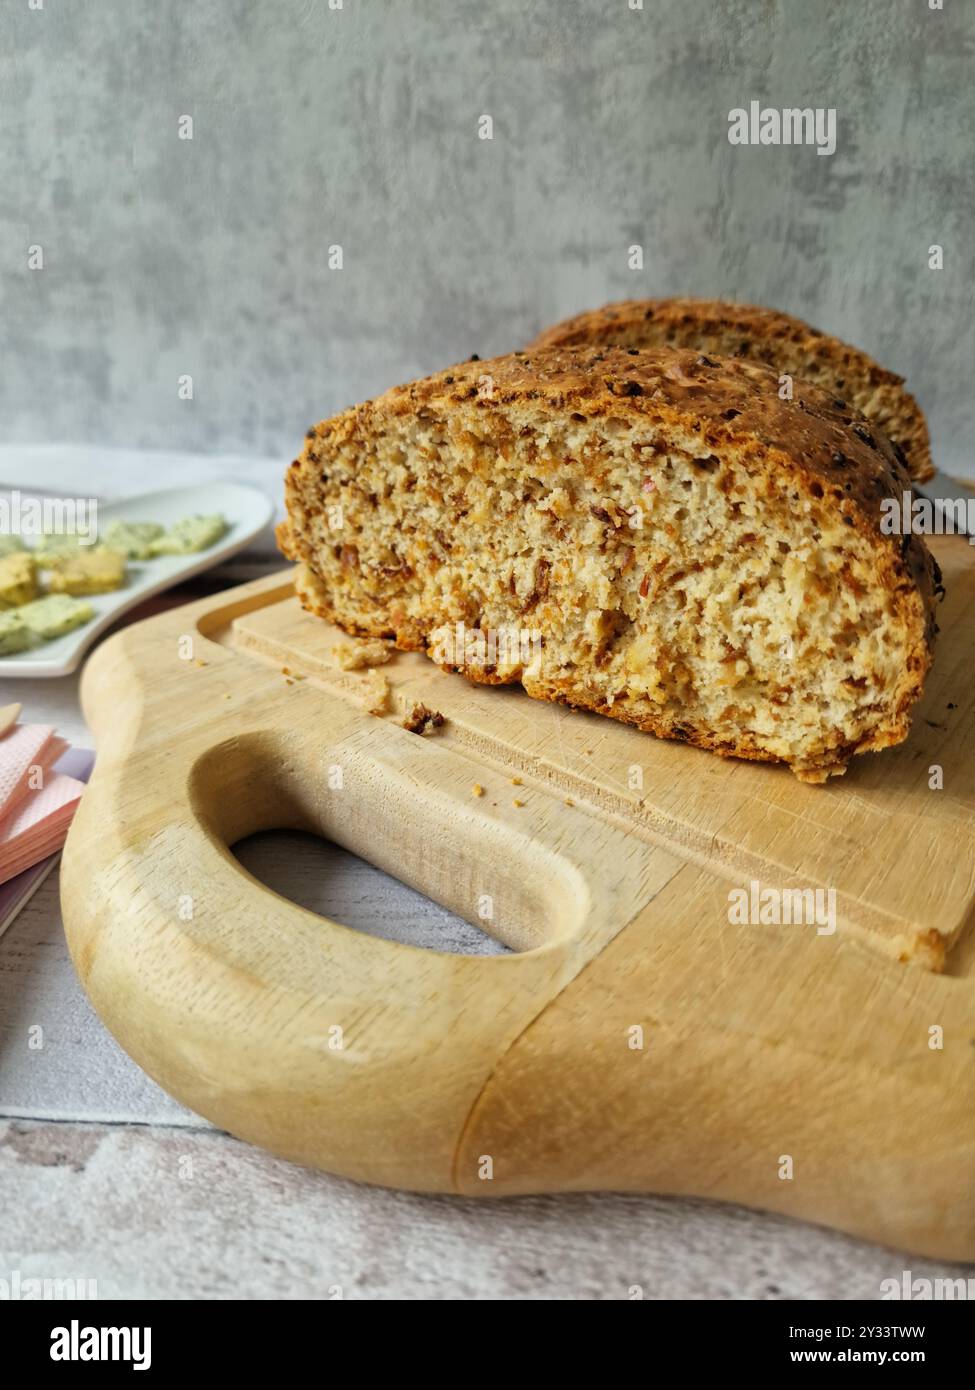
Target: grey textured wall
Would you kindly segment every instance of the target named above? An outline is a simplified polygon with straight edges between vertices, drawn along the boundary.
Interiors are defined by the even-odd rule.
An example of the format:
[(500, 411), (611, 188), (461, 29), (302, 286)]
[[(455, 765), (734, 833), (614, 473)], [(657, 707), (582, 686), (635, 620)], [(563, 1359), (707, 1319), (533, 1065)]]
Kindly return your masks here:
[[(644, 0), (642, 13), (627, 0), (346, 0), (338, 11), (325, 0), (51, 0), (7, 0), (0, 15), (0, 260), (3, 344), (0, 431), (6, 440), (64, 440), (289, 454), (309, 422), (395, 382), (480, 351), (482, 356), (522, 344), (545, 322), (616, 296), (710, 292), (778, 305), (855, 342), (906, 375), (930, 416), (938, 461), (965, 470), (975, 414), (972, 267), (975, 2), (946, 0), (940, 13), (923, 0)], [(837, 107), (838, 151), (830, 158), (807, 148), (730, 146), (727, 113), (755, 98), (768, 105)], [(945, 270), (928, 269), (929, 244), (945, 246)], [(627, 246), (644, 245), (644, 269), (627, 269)], [(477, 139), (478, 116), (494, 118), (494, 141)], [(44, 270), (28, 270), (28, 246), (43, 246)], [(194, 400), (178, 400), (177, 378), (193, 376)], [(328, 245), (343, 246), (344, 269), (328, 269)], [(193, 141), (177, 138), (180, 115), (193, 116)]]

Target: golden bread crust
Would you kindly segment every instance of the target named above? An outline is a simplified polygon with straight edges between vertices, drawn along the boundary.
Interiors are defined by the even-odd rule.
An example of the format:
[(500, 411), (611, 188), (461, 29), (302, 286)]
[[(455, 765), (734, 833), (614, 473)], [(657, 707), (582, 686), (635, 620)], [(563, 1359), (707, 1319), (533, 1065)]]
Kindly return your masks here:
[(715, 299), (675, 298), (621, 301), (575, 315), (544, 330), (527, 350), (562, 346), (613, 345), (645, 347), (669, 345), (753, 360), (811, 381), (853, 403), (904, 451), (907, 467), (915, 481), (924, 481), (934, 475), (928, 428), (923, 412), (903, 384), (904, 378), (880, 365), (863, 351), (788, 314), (770, 308)]

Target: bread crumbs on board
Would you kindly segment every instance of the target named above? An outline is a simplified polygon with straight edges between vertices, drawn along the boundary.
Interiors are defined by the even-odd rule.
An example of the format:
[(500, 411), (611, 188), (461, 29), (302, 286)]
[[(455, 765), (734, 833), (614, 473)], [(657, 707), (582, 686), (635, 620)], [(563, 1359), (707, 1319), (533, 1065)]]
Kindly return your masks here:
[(347, 643), (332, 648), (332, 652), (341, 668), (347, 671), (358, 670), (368, 667), (372, 668), (387, 663), (391, 658), (395, 649), (388, 643), (376, 639), (353, 644)]
[(421, 735), (421, 736), (440, 728), (446, 723), (444, 715), (438, 711), (430, 710), (425, 704), (415, 703), (401, 726), (408, 731)]

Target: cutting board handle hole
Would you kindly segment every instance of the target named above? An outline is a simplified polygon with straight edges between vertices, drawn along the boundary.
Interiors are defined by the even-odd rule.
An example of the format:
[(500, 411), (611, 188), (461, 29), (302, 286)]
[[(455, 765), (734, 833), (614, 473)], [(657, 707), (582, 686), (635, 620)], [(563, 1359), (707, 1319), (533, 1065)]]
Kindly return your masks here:
[(307, 910), (365, 934), (450, 954), (477, 955), (507, 954), (507, 948), (480, 929), (331, 841), (303, 832), (272, 830), (250, 836), (231, 847), (236, 860), (263, 885)]
[[(418, 788), (416, 779), (361, 747), (330, 746), (295, 732), (270, 729), (226, 740), (199, 757), (191, 767), (188, 791), (191, 808), (205, 833), (235, 859), (249, 867), (234, 848), (252, 836), (268, 831), (297, 831), (357, 857), (402, 884), (401, 894), (420, 893), (439, 907), (444, 922), (453, 915), (512, 951), (523, 952), (545, 947), (582, 933), (591, 896), (580, 869), (527, 835), (498, 824), (475, 804), (460, 807), (436, 788)], [(346, 769), (339, 785), (330, 773), (336, 766)], [(470, 945), (439, 947), (471, 953)], [(374, 935), (393, 935), (374, 922)]]

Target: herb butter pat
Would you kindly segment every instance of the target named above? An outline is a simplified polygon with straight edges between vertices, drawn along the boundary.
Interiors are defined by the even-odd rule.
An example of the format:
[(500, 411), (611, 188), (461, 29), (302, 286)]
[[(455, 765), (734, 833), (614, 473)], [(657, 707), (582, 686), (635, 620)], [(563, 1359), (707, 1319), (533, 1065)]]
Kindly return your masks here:
[(130, 560), (146, 560), (152, 557), (152, 543), (162, 536), (164, 531), (163, 526), (153, 522), (132, 522), (121, 520), (113, 520), (106, 529), (104, 536), (105, 543), (109, 548), (121, 552)]
[(68, 556), (56, 556), (48, 561), (50, 572), (48, 580), (48, 590), (53, 594), (85, 595), (101, 593), (119, 589), (124, 584), (126, 569), (125, 556), (120, 552), (100, 546), (93, 550)]
[(61, 556), (70, 556), (89, 552), (97, 542), (97, 535), (93, 533), (68, 532), (42, 535), (38, 540), (34, 551), (40, 564), (46, 564), (52, 559)]
[(201, 551), (211, 546), (223, 536), (228, 527), (223, 515), (213, 514), (202, 516), (198, 515), (185, 518), (175, 524), (163, 535), (151, 543), (151, 551), (154, 556), (187, 554)]
[(10, 608), (32, 600), (37, 592), (35, 564), (34, 557), (25, 552), (14, 552), (0, 557), (0, 609)]
[[(37, 600), (24, 606), (11, 615), (25, 625), (28, 635), (46, 641), (62, 636), (89, 621), (95, 614), (90, 604), (62, 594), (53, 594)], [(23, 650), (22, 646), (13, 650)]]
[(0, 612), (0, 655), (12, 655), (23, 651), (30, 645), (32, 636), (31, 631), (17, 611)]

